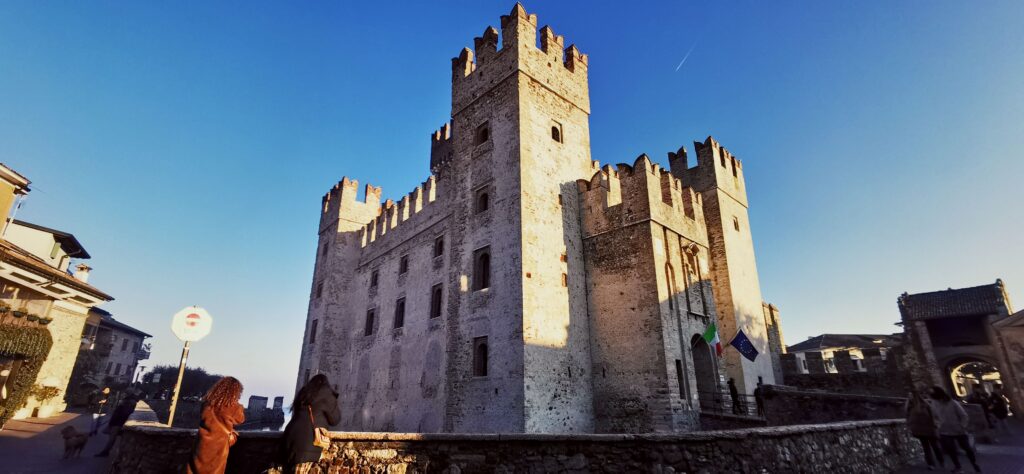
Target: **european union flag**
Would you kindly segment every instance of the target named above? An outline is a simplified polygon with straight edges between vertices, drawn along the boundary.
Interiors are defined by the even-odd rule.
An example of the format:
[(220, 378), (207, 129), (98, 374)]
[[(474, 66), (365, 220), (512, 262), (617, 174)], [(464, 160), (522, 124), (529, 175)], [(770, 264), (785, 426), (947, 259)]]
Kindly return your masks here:
[(730, 344), (734, 347), (745, 357), (752, 362), (754, 362), (759, 353), (747, 336), (743, 332), (741, 328), (735, 336)]

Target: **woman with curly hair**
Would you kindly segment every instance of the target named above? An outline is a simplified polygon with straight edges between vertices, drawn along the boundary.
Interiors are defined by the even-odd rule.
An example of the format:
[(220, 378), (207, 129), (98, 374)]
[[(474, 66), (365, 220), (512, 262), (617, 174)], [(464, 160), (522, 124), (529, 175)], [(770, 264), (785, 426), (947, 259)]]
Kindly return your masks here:
[(233, 428), (244, 421), (244, 407), (238, 402), (244, 386), (234, 377), (224, 377), (214, 384), (204, 397), (201, 414), (201, 420), (196, 448), (187, 470), (188, 474), (219, 474), (225, 472), (229, 449), (237, 440), (238, 434)]

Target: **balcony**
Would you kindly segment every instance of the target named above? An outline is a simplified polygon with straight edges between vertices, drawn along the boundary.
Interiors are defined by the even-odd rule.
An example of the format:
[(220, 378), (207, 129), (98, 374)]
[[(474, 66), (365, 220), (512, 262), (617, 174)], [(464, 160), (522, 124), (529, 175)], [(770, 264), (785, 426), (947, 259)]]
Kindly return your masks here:
[(138, 349), (136, 353), (135, 357), (137, 361), (148, 360), (151, 354), (150, 346), (147, 344)]

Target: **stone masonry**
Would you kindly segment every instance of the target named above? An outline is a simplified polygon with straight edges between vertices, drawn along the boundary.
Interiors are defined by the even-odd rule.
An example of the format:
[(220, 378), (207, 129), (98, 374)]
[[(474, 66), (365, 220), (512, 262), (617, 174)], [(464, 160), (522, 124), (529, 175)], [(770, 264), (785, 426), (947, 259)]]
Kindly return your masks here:
[[(430, 177), (401, 199), (381, 201), (382, 189), (367, 184), (361, 194), (357, 181), (344, 177), (322, 200), (318, 248), (297, 383), (297, 388), (316, 373), (326, 373), (341, 393), (344, 431), (585, 433), (686, 431), (698, 428), (700, 393), (721, 391), (726, 377), (736, 378), (739, 389), (750, 394), (759, 379), (771, 384), (774, 378), (751, 239), (741, 162), (711, 138), (696, 144), (697, 164), (690, 168), (685, 148), (669, 154), (670, 170), (663, 169), (643, 154), (631, 164), (601, 165), (590, 159), (588, 57), (536, 19), (518, 4), (500, 20), (500, 29), (489, 27), (452, 61), (452, 120), (431, 135)], [(724, 346), (741, 327), (762, 355), (752, 364), (730, 348), (720, 359), (700, 336), (712, 322), (718, 324)]]

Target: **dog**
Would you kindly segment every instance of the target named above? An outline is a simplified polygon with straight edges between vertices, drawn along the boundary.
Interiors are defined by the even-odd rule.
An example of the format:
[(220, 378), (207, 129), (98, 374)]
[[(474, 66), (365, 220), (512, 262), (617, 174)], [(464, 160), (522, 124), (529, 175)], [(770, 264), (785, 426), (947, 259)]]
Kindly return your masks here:
[(81, 453), (85, 446), (89, 438), (87, 434), (79, 433), (73, 426), (67, 426), (61, 430), (61, 434), (64, 439), (64, 453), (63, 458), (68, 459), (74, 457), (80, 457)]

